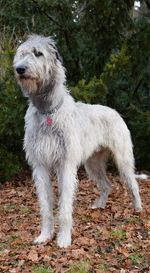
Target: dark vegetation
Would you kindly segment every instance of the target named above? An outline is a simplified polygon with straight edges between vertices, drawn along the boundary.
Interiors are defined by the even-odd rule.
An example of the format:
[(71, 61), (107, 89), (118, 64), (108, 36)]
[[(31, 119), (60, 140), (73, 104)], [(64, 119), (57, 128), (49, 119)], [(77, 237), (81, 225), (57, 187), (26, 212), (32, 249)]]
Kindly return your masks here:
[(36, 33), (53, 36), (64, 59), (64, 65), (67, 70), (68, 85), (75, 99), (91, 103), (99, 103), (107, 105), (114, 108), (119, 111), (127, 123), (132, 135), (137, 168), (150, 170), (150, 154), (148, 150), (150, 146), (150, 37), (149, 33), (150, 25), (150, 1), (140, 1), (141, 7), (136, 11), (133, 9), (134, 1), (92, 0), (52, 0), (28, 0), (24, 1), (10, 0), (9, 1), (0, 0), (0, 114), (0, 180), (4, 181), (9, 179), (23, 168), (24, 164), (23, 160), (24, 156), (22, 150), (23, 128), (23, 119), (27, 103), (23, 97), (14, 79), (12, 65), (12, 61), (16, 48), (20, 42), (24, 40), (29, 33)]

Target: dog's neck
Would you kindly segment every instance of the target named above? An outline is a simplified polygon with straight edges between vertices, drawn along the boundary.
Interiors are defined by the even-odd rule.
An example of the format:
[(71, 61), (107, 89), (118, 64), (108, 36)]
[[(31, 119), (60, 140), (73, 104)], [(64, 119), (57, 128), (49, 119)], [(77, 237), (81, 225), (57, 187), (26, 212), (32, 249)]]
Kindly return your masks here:
[(55, 87), (51, 90), (48, 85), (47, 87), (43, 89), (39, 92), (35, 94), (31, 94), (30, 93), (29, 98), (32, 102), (32, 103), (38, 110), (41, 114), (51, 114), (57, 111), (61, 106), (63, 102), (63, 93), (64, 87), (58, 87), (57, 85), (57, 88)]

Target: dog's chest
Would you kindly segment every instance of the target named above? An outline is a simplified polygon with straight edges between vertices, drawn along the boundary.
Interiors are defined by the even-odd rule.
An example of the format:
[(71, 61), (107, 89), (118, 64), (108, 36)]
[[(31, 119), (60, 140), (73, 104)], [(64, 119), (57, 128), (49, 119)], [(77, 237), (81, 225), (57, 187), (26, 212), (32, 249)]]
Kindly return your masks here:
[(25, 138), (24, 144), (27, 155), (27, 157), (32, 157), (31, 161), (35, 160), (46, 164), (52, 166), (59, 161), (62, 160), (65, 155), (66, 148), (66, 144), (64, 131), (63, 128), (56, 118), (54, 117), (43, 115), (43, 116), (35, 114), (31, 117), (30, 118), (30, 123), (27, 119), (26, 123), (26, 127)]

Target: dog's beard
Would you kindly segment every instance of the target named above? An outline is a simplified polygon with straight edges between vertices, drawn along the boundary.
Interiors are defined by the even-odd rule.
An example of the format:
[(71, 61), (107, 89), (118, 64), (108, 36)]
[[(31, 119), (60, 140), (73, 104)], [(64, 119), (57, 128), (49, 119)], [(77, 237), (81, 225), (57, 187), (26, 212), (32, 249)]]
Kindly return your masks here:
[(38, 91), (39, 87), (39, 81), (38, 83), (37, 79), (24, 77), (25, 76), (22, 76), (18, 78), (17, 76), (17, 81), (18, 83), (21, 87), (23, 91), (24, 95), (27, 95), (25, 96), (36, 93)]

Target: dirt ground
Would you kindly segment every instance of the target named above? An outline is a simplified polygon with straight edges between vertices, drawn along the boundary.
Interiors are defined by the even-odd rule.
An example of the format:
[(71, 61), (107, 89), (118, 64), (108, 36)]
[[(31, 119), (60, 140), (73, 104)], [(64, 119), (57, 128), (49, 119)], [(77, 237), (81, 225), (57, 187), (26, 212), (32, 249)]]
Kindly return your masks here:
[[(85, 273), (116, 272), (125, 273), (129, 272), (136, 273), (150, 272), (150, 179), (139, 181), (142, 200), (144, 210), (140, 213), (135, 213), (132, 208), (131, 200), (125, 186), (122, 186), (120, 178), (109, 173), (109, 177), (113, 185), (113, 190), (105, 209), (99, 209), (93, 210), (89, 207), (98, 195), (98, 191), (96, 185), (88, 179), (84, 171), (80, 171), (79, 176), (80, 180), (75, 203), (74, 216), (74, 224), (72, 240), (72, 246), (66, 249), (59, 249), (56, 245), (56, 235), (54, 240), (41, 245), (33, 245), (32, 241), (39, 233), (39, 226), (40, 222), (39, 211), (35, 188), (30, 175), (27, 173), (11, 182), (7, 182), (0, 187), (0, 263), (0, 272), (8, 273), (50, 273), (48, 272), (63, 273), (67, 272), (74, 273)], [(58, 211), (57, 203), (58, 199), (57, 186), (54, 180), (53, 182), (55, 206), (54, 210), (56, 221), (56, 232), (58, 229), (57, 215)]]

